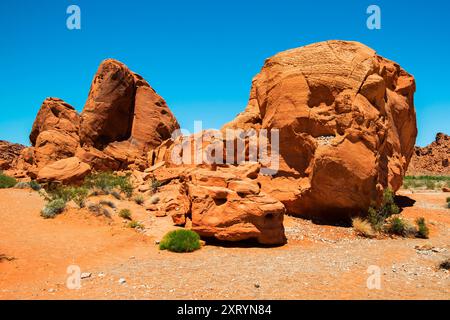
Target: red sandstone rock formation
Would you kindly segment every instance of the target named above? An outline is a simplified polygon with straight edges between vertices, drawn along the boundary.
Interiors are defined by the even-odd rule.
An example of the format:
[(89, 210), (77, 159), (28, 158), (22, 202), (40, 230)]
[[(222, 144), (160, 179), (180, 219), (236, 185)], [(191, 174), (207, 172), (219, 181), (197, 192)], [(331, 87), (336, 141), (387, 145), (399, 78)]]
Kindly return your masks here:
[(10, 142), (0, 140), (0, 170), (7, 170), (11, 168), (11, 167), (20, 155), (25, 146), (19, 144), (9, 143)]
[(262, 190), (283, 201), (289, 213), (307, 217), (321, 216), (325, 218), (341, 217), (360, 212), (365, 212), (372, 201), (379, 200), (383, 189), (389, 187), (396, 190), (400, 187), (414, 149), (417, 132), (413, 97), (415, 90), (415, 79), (397, 64), (378, 55), (371, 49), (359, 43), (342, 41), (327, 41), (280, 53), (266, 60), (261, 72), (254, 78), (248, 108), (224, 128), (280, 129), (280, 171), (274, 179), (261, 178)]
[(407, 172), (408, 175), (450, 175), (450, 136), (443, 133), (438, 133), (434, 142), (424, 148), (416, 147)]

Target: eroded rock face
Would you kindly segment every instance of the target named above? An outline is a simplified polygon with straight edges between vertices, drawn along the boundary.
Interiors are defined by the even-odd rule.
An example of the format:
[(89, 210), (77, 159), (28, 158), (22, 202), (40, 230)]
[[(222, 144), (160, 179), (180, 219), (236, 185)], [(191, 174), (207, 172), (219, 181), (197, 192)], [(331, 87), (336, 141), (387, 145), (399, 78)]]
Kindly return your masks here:
[(408, 174), (411, 175), (450, 175), (450, 136), (443, 133), (438, 133), (434, 141), (429, 145), (422, 148), (416, 147), (408, 169)]
[(415, 79), (397, 64), (379, 56), (371, 49), (359, 43), (342, 41), (328, 41), (286, 51), (267, 59), (261, 71), (253, 80), (249, 105), (246, 110), (224, 128), (280, 129), (280, 169), (274, 182), (282, 187), (275, 190), (271, 179), (262, 184), (262, 189), (283, 201), (290, 213), (310, 217), (322, 216), (326, 218), (340, 217), (366, 211), (371, 202), (379, 200), (383, 189), (389, 187), (396, 190), (400, 187), (414, 149), (417, 132), (413, 97), (415, 90)]
[(39, 170), (37, 177), (37, 181), (44, 183), (51, 182), (56, 182), (66, 184), (74, 184), (83, 181), (84, 177), (91, 172), (91, 167), (87, 164), (81, 161), (76, 157), (69, 158), (63, 159), (48, 165)]
[(122, 63), (112, 59), (108, 59), (102, 62), (94, 78), (86, 104), (81, 114), (78, 114), (74, 108), (59, 98), (47, 98), (42, 105), (35, 120), (30, 136), (32, 146), (18, 164), (19, 169), (26, 170), (34, 176), (42, 168), (59, 160), (76, 156), (95, 170), (100, 171), (111, 171), (136, 167), (143, 169), (147, 166), (147, 151), (157, 147), (164, 141), (171, 137), (172, 132), (179, 128), (178, 123), (165, 102), (150, 86), (142, 77), (134, 73)]
[(219, 240), (235, 242), (245, 240), (253, 240), (266, 245), (277, 245), (284, 244), (286, 240), (284, 233), (283, 219), (285, 211), (284, 205), (276, 199), (262, 192), (259, 184), (255, 178), (259, 164), (249, 164), (238, 167), (232, 166), (219, 167), (216, 171), (209, 168), (191, 167), (182, 166), (174, 167), (159, 166), (151, 172), (142, 175), (135, 181), (141, 181), (141, 186), (148, 186), (151, 180), (155, 180), (162, 184), (157, 190), (151, 191), (146, 188), (137, 188), (145, 194), (154, 194), (145, 204), (147, 210), (157, 216), (171, 216), (175, 225), (185, 226), (190, 228), (204, 237), (215, 238)]
[(21, 153), (26, 147), (22, 145), (18, 144), (10, 143), (9, 142), (0, 140), (0, 170), (7, 170), (11, 168), (14, 164), (15, 161), (20, 157)]

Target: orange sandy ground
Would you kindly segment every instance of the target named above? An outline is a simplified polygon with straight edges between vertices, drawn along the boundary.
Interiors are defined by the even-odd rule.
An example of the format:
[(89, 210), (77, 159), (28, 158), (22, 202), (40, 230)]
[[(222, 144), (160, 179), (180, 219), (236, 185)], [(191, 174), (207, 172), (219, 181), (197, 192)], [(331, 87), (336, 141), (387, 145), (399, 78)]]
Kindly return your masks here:
[[(403, 193), (417, 202), (411, 207), (405, 208), (401, 215), (413, 222), (416, 217), (425, 216), (431, 229), (430, 239), (366, 239), (357, 237), (351, 228), (315, 225), (309, 221), (286, 216), (285, 221), (288, 244), (282, 247), (270, 248), (206, 246), (196, 252), (188, 254), (177, 254), (159, 250), (155, 243), (164, 233), (173, 228), (169, 217), (160, 218), (152, 217), (141, 207), (133, 203), (124, 202), (118, 203), (118, 208), (127, 207), (133, 211), (135, 219), (142, 221), (147, 226), (144, 234), (125, 227), (121, 219), (115, 214), (112, 219), (94, 216), (88, 212), (72, 209), (52, 220), (45, 220), (39, 216), (44, 203), (37, 193), (25, 190), (0, 190), (0, 299), (450, 299), (450, 273), (436, 267), (439, 263), (450, 256), (450, 210), (445, 208), (446, 193)], [(82, 271), (92, 273), (91, 277), (83, 280), (81, 289), (69, 290), (66, 285), (68, 265), (78, 265)], [(367, 268), (372, 265), (381, 267), (381, 289), (367, 289)], [(415, 246), (430, 245), (434, 250), (417, 251)], [(120, 285), (119, 278), (126, 278), (126, 283)]]

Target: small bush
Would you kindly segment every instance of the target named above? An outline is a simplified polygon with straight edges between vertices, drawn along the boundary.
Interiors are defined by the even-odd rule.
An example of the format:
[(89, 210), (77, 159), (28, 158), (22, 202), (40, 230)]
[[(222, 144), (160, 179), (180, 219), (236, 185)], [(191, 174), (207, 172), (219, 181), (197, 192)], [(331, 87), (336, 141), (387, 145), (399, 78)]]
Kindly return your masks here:
[(417, 236), (417, 237), (425, 239), (428, 239), (429, 237), (429, 229), (427, 225), (426, 224), (425, 218), (421, 217), (416, 219), (416, 223), (418, 227)]
[(145, 201), (144, 196), (139, 194), (140, 195), (136, 195), (134, 198), (135, 203), (139, 205), (142, 205), (144, 202)]
[(426, 189), (429, 190), (434, 190), (436, 186), (436, 185), (435, 181), (431, 180), (427, 180), (426, 183)]
[(132, 220), (132, 214), (130, 210), (128, 209), (121, 209), (119, 213), (119, 217), (120, 217), (127, 220)]
[(196, 233), (190, 230), (181, 229), (179, 230), (171, 231), (165, 235), (161, 242), (159, 246), (160, 250), (168, 250), (174, 252), (191, 252), (200, 249), (201, 246), (200, 241), (200, 236)]
[(52, 218), (54, 218), (56, 215), (61, 213), (65, 209), (66, 203), (63, 199), (55, 199), (57, 200), (53, 200), (46, 204), (46, 206), (42, 209), (41, 214), (41, 216), (47, 219)]
[(111, 216), (110, 212), (99, 203), (89, 203), (87, 207), (89, 211), (93, 213), (95, 216), (99, 216), (103, 215), (109, 218), (111, 218)]
[(85, 202), (87, 197), (88, 197), (89, 191), (86, 187), (82, 187), (66, 186), (68, 187), (60, 186), (48, 189), (48, 194), (50, 199), (54, 200), (58, 199), (62, 199), (66, 202), (73, 201), (81, 208), (85, 206)]
[(85, 178), (85, 186), (92, 188), (97, 188), (105, 192), (110, 193), (116, 188), (118, 188), (123, 192), (129, 197), (132, 195), (133, 189), (132, 185), (129, 178), (129, 175), (125, 176), (118, 176), (113, 173), (104, 172), (102, 173), (98, 173), (90, 175)]
[(153, 195), (150, 199), (150, 203), (154, 205), (155, 204), (156, 204), (160, 201), (160, 197), (156, 195)]
[(392, 234), (401, 235), (401, 237), (404, 233), (405, 229), (405, 225), (402, 219), (398, 217), (394, 217), (390, 222), (388, 226), (387, 231)]
[(448, 259), (439, 264), (439, 268), (447, 270), (450, 270), (450, 259)]
[(30, 188), (30, 184), (27, 182), (18, 182), (14, 187), (14, 188), (19, 189), (26, 189)]
[(35, 191), (38, 191), (42, 189), (41, 185), (37, 182), (37, 181), (33, 180), (29, 183), (31, 189)]
[(110, 196), (111, 195), (118, 200), (122, 200), (122, 197), (119, 191), (115, 190), (113, 190), (110, 192)]
[(450, 203), (450, 197), (447, 197), (446, 200), (447, 203)]
[(370, 223), (366, 221), (359, 218), (353, 218), (352, 223), (353, 227), (357, 234), (361, 236), (371, 238), (375, 236), (374, 230), (373, 229)]
[(0, 172), (0, 189), (8, 188), (12, 188), (13, 187), (17, 184), (17, 180), (16, 179), (3, 174), (3, 172)]
[(395, 203), (395, 195), (393, 191), (388, 187), (383, 194), (383, 199), (381, 205), (378, 209), (373, 206), (368, 209), (367, 219), (370, 224), (375, 231), (380, 231), (382, 228), (384, 223), (388, 217), (398, 214), (400, 211), (399, 207)]
[(107, 206), (113, 209), (117, 208), (116, 207), (116, 206), (112, 201), (106, 200), (102, 200), (98, 203), (100, 203), (100, 205)]
[(159, 189), (162, 185), (162, 183), (158, 180), (154, 178), (152, 179), (151, 188), (152, 192), (154, 193), (158, 192)]
[(132, 221), (128, 223), (128, 227), (131, 228), (135, 229), (139, 229), (143, 230), (144, 229), (144, 225), (141, 223), (137, 221)]

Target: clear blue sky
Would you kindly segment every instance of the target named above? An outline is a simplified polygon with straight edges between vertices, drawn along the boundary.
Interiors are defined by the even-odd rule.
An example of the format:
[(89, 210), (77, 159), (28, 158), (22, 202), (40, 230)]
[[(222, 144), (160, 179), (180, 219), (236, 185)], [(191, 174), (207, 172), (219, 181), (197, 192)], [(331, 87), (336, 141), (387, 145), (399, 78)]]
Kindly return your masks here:
[[(150, 0), (107, 1), (93, 0), (0, 0), (0, 54), (1, 80), (0, 139), (27, 144), (29, 132), (35, 116), (43, 100), (50, 96), (62, 98), (81, 111), (85, 102), (93, 76), (100, 62), (109, 57), (118, 59), (143, 76), (166, 100), (183, 127), (192, 131), (194, 120), (203, 120), (205, 127), (218, 128), (245, 108), (253, 75), (258, 73), (265, 59), (280, 51), (320, 41), (334, 39), (355, 40), (365, 43), (386, 57), (396, 61), (417, 78), (416, 104), (419, 130), (418, 145), (425, 145), (432, 141), (437, 131), (450, 132), (450, 28), (448, 22), (450, 5), (448, 0), (405, 1), (349, 0), (345, 1), (225, 0), (158, 1)], [(372, 31), (366, 28), (366, 9), (371, 4), (380, 5), (382, 12), (382, 29)], [(74, 3), (81, 8), (82, 29), (70, 31), (66, 27), (66, 8)]]

